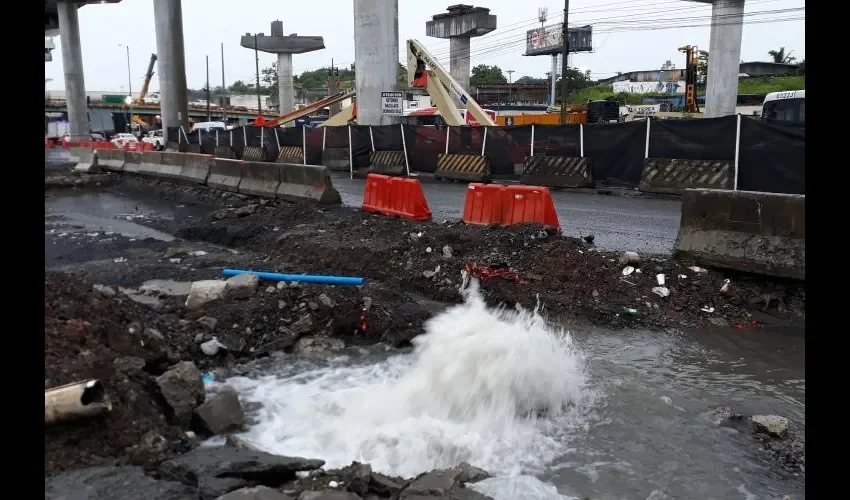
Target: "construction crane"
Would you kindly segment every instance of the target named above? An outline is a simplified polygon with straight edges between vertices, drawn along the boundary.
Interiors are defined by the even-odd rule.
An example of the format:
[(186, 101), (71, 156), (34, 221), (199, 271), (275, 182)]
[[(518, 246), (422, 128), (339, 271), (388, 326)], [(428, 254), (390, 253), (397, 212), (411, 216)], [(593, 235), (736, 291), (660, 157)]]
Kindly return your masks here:
[(440, 112), (442, 119), (450, 126), (458, 126), (467, 125), (464, 116), (456, 105), (456, 101), (466, 106), (466, 113), (471, 115), (481, 126), (496, 126), (495, 122), (480, 106), (427, 50), (423, 45), (416, 40), (407, 40), (408, 66), (408, 74), (412, 78), (411, 87), (426, 89), (432, 100)]
[(700, 112), (696, 96), (696, 87), (697, 67), (698, 61), (697, 57), (698, 53), (698, 46), (685, 45), (677, 50), (686, 54), (686, 88), (685, 113), (698, 113)]
[(350, 98), (354, 98), (356, 94), (356, 90), (351, 89), (338, 92), (332, 95), (309, 104), (289, 113), (267, 121), (263, 116), (259, 115), (251, 125), (267, 127), (277, 127), (281, 125), (309, 115), (321, 109), (343, 101)]
[(138, 96), (134, 101), (135, 104), (139, 104), (143, 103), (146, 96), (148, 92), (150, 83), (154, 72), (154, 65), (157, 59), (157, 54), (151, 54), (151, 56), (148, 68), (144, 78), (142, 86)]

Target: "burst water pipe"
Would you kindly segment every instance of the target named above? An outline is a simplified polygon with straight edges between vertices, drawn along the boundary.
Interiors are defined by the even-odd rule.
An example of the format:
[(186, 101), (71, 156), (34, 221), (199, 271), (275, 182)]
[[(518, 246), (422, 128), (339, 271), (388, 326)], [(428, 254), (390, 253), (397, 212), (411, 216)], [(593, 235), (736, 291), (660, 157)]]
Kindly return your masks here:
[(93, 417), (111, 411), (112, 405), (103, 385), (97, 379), (91, 379), (45, 390), (45, 424), (51, 424), (80, 418)]
[(337, 285), (361, 285), (365, 282), (365, 278), (357, 277), (330, 276), (298, 274), (288, 274), (232, 269), (224, 269), (222, 274), (226, 277), (230, 277), (242, 274), (255, 274), (259, 279), (269, 281), (277, 281), (298, 282), (318, 284)]

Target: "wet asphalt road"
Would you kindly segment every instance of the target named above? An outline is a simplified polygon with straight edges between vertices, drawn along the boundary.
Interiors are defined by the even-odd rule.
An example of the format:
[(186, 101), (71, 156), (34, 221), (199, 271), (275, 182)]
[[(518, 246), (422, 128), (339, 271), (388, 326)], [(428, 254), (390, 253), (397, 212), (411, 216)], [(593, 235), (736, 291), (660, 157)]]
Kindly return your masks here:
[[(670, 254), (679, 228), (681, 204), (678, 200), (612, 195), (602, 195), (591, 192), (554, 191), (552, 194), (563, 232), (567, 236), (579, 237), (593, 234), (595, 244), (602, 249), (616, 251), (630, 250), (643, 253)], [(459, 219), (462, 215), (466, 184), (428, 181), (423, 179), (421, 184), (435, 220), (448, 219)], [(356, 207), (361, 205), (365, 181), (361, 179), (350, 179), (344, 174), (332, 172), (333, 184), (340, 193), (344, 204)]]

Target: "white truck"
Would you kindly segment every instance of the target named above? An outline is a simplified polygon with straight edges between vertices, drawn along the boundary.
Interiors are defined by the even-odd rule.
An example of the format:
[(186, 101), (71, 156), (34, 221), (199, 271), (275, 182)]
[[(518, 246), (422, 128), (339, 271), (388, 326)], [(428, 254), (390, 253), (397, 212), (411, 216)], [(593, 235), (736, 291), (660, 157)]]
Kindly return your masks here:
[(165, 147), (165, 141), (163, 132), (160, 128), (160, 130), (156, 130), (150, 131), (142, 138), (142, 142), (153, 145), (157, 151), (162, 151)]

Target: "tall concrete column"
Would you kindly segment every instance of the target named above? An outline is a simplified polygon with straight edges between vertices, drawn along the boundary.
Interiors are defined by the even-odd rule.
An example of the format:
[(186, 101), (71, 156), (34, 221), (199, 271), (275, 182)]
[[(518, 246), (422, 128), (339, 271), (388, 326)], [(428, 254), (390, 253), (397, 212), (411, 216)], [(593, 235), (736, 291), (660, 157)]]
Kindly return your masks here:
[(397, 87), (397, 78), (399, 55), (398, 24), (398, 0), (354, 0), (355, 77), (357, 94), (357, 123), (363, 125), (382, 125), (400, 123), (397, 117), (385, 116), (381, 115), (381, 91), (394, 91)]
[(188, 132), (189, 126), (188, 99), (186, 77), (184, 43), (182, 20), (182, 7), (181, 0), (153, 0), (157, 54), (157, 65), (159, 78), (161, 115), (163, 128), (182, 126)]
[(737, 101), (738, 79), (741, 50), (744, 4), (744, 0), (716, 0), (712, 5), (712, 27), (711, 25), (705, 111), (705, 115), (710, 118), (735, 114)]
[(69, 121), (69, 131), (70, 139), (76, 141), (89, 140), (90, 124), (88, 116), (81, 47), (78, 14), (76, 4), (71, 2), (57, 2), (58, 16), (62, 54), (67, 112)]
[[(279, 86), (279, 114), (284, 115), (293, 111), (294, 107), (294, 83), (293, 78), (292, 53), (277, 53), (277, 63)], [(294, 126), (296, 122), (292, 121), (282, 125), (288, 127)]]
[(470, 43), (471, 39), (468, 37), (452, 37), (450, 40), (450, 74), (461, 86), (466, 92), (470, 92)]

